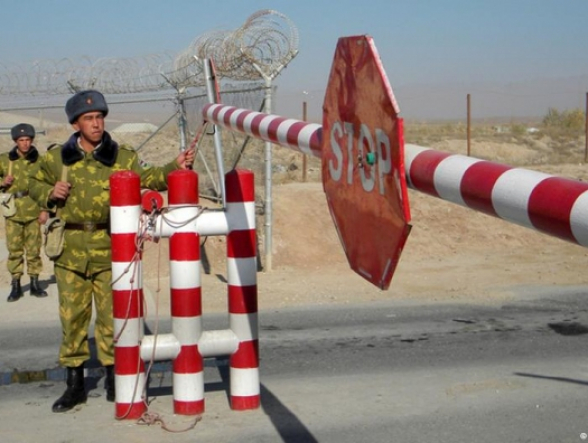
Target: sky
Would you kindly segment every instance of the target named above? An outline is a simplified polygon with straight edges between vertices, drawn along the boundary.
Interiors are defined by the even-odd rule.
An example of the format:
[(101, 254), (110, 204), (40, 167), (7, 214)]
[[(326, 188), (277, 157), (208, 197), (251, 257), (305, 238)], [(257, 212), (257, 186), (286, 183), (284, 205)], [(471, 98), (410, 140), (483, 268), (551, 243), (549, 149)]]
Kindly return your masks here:
[(301, 119), (302, 102), (307, 101), (309, 117), (321, 115), (322, 104), (338, 37), (367, 34), (373, 38), (403, 116), (408, 120), (460, 118), (466, 115), (466, 95), (471, 94), (473, 118), (509, 117), (545, 115), (549, 107), (564, 109), (585, 108), (588, 89), (588, 0), (362, 0), (226, 0), (205, 2), (194, 0), (105, 0), (101, 2), (82, 0), (2, 0), (0, 34), (0, 63), (9, 66), (39, 59), (130, 58), (166, 52), (181, 53), (199, 36), (215, 30), (231, 31), (237, 29), (253, 14), (261, 10), (272, 9), (284, 15), (296, 26), (299, 36), (299, 53), (276, 79), (278, 114)]

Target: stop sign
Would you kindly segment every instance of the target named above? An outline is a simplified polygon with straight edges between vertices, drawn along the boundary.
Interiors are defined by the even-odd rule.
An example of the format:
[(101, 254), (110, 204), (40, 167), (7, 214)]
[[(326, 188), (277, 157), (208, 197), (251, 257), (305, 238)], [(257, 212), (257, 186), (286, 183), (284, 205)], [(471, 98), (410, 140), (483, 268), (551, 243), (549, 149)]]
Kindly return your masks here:
[(372, 38), (367, 35), (339, 38), (336, 49), (323, 106), (322, 172), (323, 185), (330, 211), (351, 268), (360, 275), (382, 289), (388, 288), (410, 230), (410, 214), (404, 168), (402, 119), (398, 117), (399, 109), (388, 81)]

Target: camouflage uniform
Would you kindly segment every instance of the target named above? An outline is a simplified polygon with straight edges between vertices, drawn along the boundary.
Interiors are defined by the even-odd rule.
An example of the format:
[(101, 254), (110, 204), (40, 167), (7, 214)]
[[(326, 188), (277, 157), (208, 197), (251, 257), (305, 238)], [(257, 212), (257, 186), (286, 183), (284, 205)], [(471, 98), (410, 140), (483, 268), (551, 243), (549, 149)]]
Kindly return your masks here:
[(24, 272), (24, 263), (26, 254), (27, 272), (30, 276), (38, 276), (42, 270), (42, 261), (40, 255), (42, 237), (38, 223), (38, 219), (41, 208), (28, 194), (29, 175), (33, 172), (38, 163), (39, 151), (33, 145), (25, 157), (18, 155), (17, 147), (6, 153), (0, 154), (0, 179), (10, 175), (14, 177), (13, 183), (3, 191), (15, 194), (16, 214), (8, 218), (5, 218), (6, 236), (7, 247), (9, 254), (7, 262), (7, 268), (13, 279), (20, 279)]
[(116, 144), (105, 131), (101, 144), (89, 155), (78, 144), (79, 133), (74, 133), (65, 144), (49, 150), (42, 159), (36, 173), (31, 177), (30, 190), (32, 198), (49, 209), (54, 209), (48, 199), (56, 182), (61, 180), (62, 170), (67, 166), (67, 181), (71, 186), (69, 195), (63, 206), (57, 209), (57, 216), (66, 222), (65, 238), (63, 252), (55, 261), (55, 273), (59, 295), (60, 315), (63, 331), (60, 353), (60, 365), (68, 367), (77, 367), (89, 359), (88, 330), (92, 313), (92, 297), (96, 307), (95, 335), (98, 358), (104, 366), (114, 364), (111, 276), (111, 240), (107, 229), (97, 229), (91, 232), (87, 230), (67, 229), (68, 224), (81, 224), (91, 222), (98, 224), (108, 223), (110, 210), (109, 178), (114, 172), (128, 170), (140, 174), (142, 187), (160, 190), (166, 189), (166, 180), (169, 173), (179, 168), (175, 160), (162, 167), (148, 167), (141, 164), (137, 154), (132, 148)]

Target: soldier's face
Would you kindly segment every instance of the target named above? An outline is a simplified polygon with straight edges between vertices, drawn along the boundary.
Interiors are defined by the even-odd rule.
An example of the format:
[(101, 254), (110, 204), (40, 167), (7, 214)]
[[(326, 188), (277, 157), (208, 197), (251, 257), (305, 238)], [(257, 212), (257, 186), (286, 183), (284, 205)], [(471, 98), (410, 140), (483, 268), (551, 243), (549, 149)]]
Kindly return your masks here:
[(31, 138), (27, 136), (22, 136), (15, 140), (17, 148), (22, 154), (27, 154), (29, 151), (32, 145), (32, 140)]
[(104, 131), (104, 116), (102, 112), (90, 112), (82, 115), (72, 125), (76, 131), (79, 131), (82, 138), (94, 145), (96, 145), (101, 142)]

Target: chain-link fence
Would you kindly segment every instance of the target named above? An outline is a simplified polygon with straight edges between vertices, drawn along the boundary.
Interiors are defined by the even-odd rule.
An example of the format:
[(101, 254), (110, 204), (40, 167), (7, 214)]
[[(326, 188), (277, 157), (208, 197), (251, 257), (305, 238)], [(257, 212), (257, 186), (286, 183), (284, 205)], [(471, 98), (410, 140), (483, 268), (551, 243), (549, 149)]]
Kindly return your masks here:
[[(181, 132), (185, 131), (186, 146), (195, 145), (198, 149), (198, 155), (195, 167), (205, 182), (201, 185), (204, 189), (212, 187), (210, 174), (216, 174), (216, 169), (213, 139), (206, 133), (201, 134), (203, 124), (201, 110), (208, 101), (206, 91), (193, 91), (190, 95), (171, 97), (160, 94), (107, 95), (109, 114), (106, 119), (106, 129), (118, 143), (131, 145), (139, 152), (142, 159), (148, 163), (159, 165), (169, 160), (180, 152), (182, 139)], [(13, 125), (24, 122), (32, 124), (37, 132), (35, 144), (42, 153), (52, 143), (63, 143), (71, 134), (73, 130), (66, 120), (64, 105), (69, 96), (50, 97), (51, 104), (44, 104), (42, 99), (25, 107), (15, 108), (13, 112), (0, 112), (0, 130), (4, 135), (0, 134), (0, 152), (6, 152), (15, 145), (10, 137), (10, 129)], [(265, 87), (258, 83), (249, 83), (238, 86), (233, 85), (220, 92), (223, 103), (243, 108), (261, 110), (263, 106)], [(259, 173), (258, 162), (250, 159), (244, 153), (249, 151), (251, 143), (228, 131), (223, 138), (224, 169), (229, 170), (237, 166), (252, 169)], [(181, 127), (182, 115), (185, 122), (185, 128)]]

